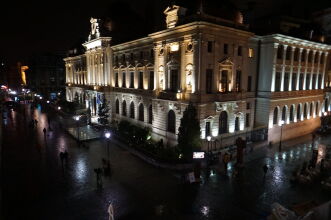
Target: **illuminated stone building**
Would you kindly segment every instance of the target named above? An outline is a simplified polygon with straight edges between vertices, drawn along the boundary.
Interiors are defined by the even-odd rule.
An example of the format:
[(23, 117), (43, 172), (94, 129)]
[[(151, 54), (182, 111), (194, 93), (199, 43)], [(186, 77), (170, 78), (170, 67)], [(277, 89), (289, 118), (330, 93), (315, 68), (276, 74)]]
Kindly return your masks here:
[[(91, 32), (87, 42), (83, 44), (86, 50), (84, 54), (65, 58), (66, 68), (67, 100), (72, 101), (77, 100), (90, 108), (93, 115), (97, 115), (99, 106), (105, 98), (110, 107), (110, 121), (127, 120), (137, 125), (151, 128), (155, 139), (162, 139), (170, 145), (175, 144), (181, 117), (189, 101), (196, 106), (201, 128), (201, 139), (212, 136), (213, 148), (233, 144), (235, 139), (240, 136), (246, 139), (265, 139), (274, 140), (277, 134), (285, 98), (288, 103), (285, 117), (286, 129), (290, 130), (292, 117), (294, 122), (298, 120), (290, 113), (291, 103), (301, 107), (300, 117), (317, 118), (314, 110), (311, 117), (308, 109), (312, 103), (314, 109), (319, 105), (317, 115), (321, 115), (324, 97), (324, 76), (329, 46), (281, 35), (257, 36), (248, 30), (239, 11), (235, 11), (226, 18), (220, 18), (209, 14), (201, 8), (191, 14), (184, 8), (172, 5), (165, 10), (167, 28), (135, 40), (113, 45), (111, 37), (101, 36), (97, 19), (91, 19)], [(273, 114), (275, 107), (277, 112), (276, 126), (273, 122)], [(303, 88), (300, 87), (301, 72), (307, 81), (302, 82)], [(277, 60), (279, 49), (284, 54)], [(302, 134), (311, 129), (302, 128)], [(289, 134), (286, 138), (297, 136), (292, 132), (293, 136)], [(299, 123), (306, 125), (302, 118)], [(294, 96), (295, 102), (290, 100)]]

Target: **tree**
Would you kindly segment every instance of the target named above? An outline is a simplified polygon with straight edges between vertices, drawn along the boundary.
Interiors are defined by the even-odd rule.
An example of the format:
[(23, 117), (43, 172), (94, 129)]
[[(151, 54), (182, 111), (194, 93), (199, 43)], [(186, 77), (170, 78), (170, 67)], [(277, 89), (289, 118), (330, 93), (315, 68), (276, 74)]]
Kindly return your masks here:
[(198, 119), (197, 118), (197, 114), (196, 109), (191, 102), (188, 106), (185, 110), (181, 119), (178, 136), (178, 145), (184, 158), (188, 160), (192, 160), (193, 151), (197, 151), (201, 149), (200, 128), (200, 124)]
[(98, 117), (99, 115), (98, 122), (101, 124), (107, 124), (108, 122), (109, 109), (107, 103), (107, 99), (106, 101), (105, 96), (102, 103), (99, 107), (98, 113)]

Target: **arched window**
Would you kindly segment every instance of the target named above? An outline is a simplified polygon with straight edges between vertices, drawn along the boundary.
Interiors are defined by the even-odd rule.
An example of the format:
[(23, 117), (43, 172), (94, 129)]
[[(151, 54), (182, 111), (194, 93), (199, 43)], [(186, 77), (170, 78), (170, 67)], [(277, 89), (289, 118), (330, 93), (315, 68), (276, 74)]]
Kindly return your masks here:
[(313, 103), (310, 103), (310, 118), (314, 117), (313, 116)]
[(301, 119), (301, 104), (298, 104), (297, 109), (297, 121), (300, 121)]
[(139, 109), (139, 121), (144, 121), (144, 105), (141, 103), (140, 102)]
[(283, 120), (285, 124), (286, 121), (286, 113), (287, 109), (285, 105), (282, 110), (282, 122)]
[(273, 115), (273, 124), (278, 124), (278, 107), (275, 107)]
[(239, 131), (239, 117), (236, 117), (235, 120), (235, 131)]
[(122, 103), (122, 114), (123, 116), (127, 116), (126, 103), (125, 99)]
[(294, 105), (291, 105), (290, 110), (290, 122), (293, 122), (294, 120)]
[(176, 127), (176, 119), (175, 112), (172, 110), (171, 109), (168, 113), (167, 127), (167, 131), (173, 133), (175, 133)]
[(119, 100), (117, 99), (116, 98), (115, 107), (116, 114), (119, 114)]
[(151, 124), (152, 124), (153, 118), (153, 116), (152, 105), (149, 106), (148, 117), (148, 123)]
[(227, 127), (228, 129), (228, 116), (226, 111), (222, 111), (219, 118), (219, 134), (227, 133), (228, 132)]
[(304, 105), (304, 119), (308, 118), (307, 117), (308, 110), (308, 106), (306, 102)]
[(134, 103), (132, 102), (131, 101), (130, 108), (130, 118), (134, 119), (135, 117), (134, 107)]
[(319, 109), (318, 111), (319, 107), (319, 102), (316, 102), (315, 110), (315, 114), (317, 118), (319, 116), (318, 112), (319, 114)]

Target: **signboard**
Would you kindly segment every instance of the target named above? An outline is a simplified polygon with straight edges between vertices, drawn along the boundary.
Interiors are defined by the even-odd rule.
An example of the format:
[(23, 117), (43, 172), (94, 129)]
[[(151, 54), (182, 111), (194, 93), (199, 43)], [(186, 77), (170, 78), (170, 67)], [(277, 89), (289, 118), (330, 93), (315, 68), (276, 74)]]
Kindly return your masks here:
[(205, 152), (193, 152), (193, 159), (203, 159), (204, 157)]

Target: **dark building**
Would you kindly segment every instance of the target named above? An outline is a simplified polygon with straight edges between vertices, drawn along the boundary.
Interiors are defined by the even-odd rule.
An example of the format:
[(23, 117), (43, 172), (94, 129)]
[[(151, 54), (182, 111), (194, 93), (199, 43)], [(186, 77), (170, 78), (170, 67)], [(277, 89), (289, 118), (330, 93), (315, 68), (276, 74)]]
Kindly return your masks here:
[(47, 54), (37, 55), (32, 57), (27, 64), (29, 68), (27, 71), (27, 87), (29, 88), (34, 92), (39, 93), (45, 97), (49, 98), (53, 98), (60, 92), (64, 92), (65, 79), (65, 75), (63, 58), (65, 57), (65, 53), (57, 53), (55, 54)]

